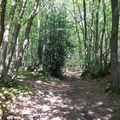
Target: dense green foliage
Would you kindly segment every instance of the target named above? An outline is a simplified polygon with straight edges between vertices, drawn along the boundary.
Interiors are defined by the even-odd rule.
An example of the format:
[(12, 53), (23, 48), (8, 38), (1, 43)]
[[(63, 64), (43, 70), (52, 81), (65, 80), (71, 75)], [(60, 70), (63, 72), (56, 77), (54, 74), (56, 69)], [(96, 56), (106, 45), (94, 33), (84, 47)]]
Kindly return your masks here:
[[(17, 72), (21, 69), (37, 69), (46, 71), (55, 76), (60, 76), (62, 72), (62, 68), (72, 66), (76, 67), (82, 70), (86, 75), (90, 73), (93, 76), (104, 76), (112, 71), (111, 74), (116, 73), (117, 78), (119, 78), (118, 74), (119, 64), (118, 66), (119, 55), (118, 57), (119, 50), (118, 48), (119, 44), (118, 40), (120, 36), (118, 35), (119, 23), (119, 0), (88, 0), (90, 1), (84, 0), (83, 1), (77, 0), (51, 0), (53, 1), (45, 0), (33, 0), (29, 1), (27, 0), (23, 0), (22, 2), (14, 0), (10, 1), (5, 0), (0, 2), (0, 17), (1, 15), (0, 24), (0, 73), (1, 79), (6, 80), (11, 76), (13, 78), (17, 78)], [(118, 82), (114, 83), (119, 85), (119, 81), (114, 80)], [(116, 17), (118, 19), (113, 19)], [(110, 65), (112, 66), (110, 69)]]
[[(59, 77), (62, 71), (62, 67), (64, 67), (65, 61), (71, 45), (70, 40), (69, 32), (68, 30), (67, 17), (66, 8), (65, 10), (64, 6), (60, 6), (62, 7), (57, 10), (56, 8), (52, 8), (48, 16), (47, 14), (45, 30), (43, 28), (40, 35), (42, 35), (41, 36), (39, 40), (39, 45), (38, 49), (39, 59), (43, 67), (44, 72), (45, 71), (47, 71), (52, 75), (58, 77)], [(44, 26), (43, 24), (42, 29)], [(42, 41), (44, 42), (41, 42)]]

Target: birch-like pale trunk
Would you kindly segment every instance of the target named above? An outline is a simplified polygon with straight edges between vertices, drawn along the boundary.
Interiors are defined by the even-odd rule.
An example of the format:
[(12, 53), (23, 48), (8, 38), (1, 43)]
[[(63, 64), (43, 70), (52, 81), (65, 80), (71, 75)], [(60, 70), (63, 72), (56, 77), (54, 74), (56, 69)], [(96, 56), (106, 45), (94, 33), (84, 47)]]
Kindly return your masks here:
[(106, 70), (107, 70), (105, 67), (105, 65), (103, 69), (103, 59), (104, 61), (103, 56), (104, 58), (103, 53), (103, 43), (105, 39), (105, 35), (106, 25), (106, 5), (105, 0), (101, 1), (103, 2), (103, 21), (104, 19), (103, 23), (104, 21), (102, 32), (100, 43), (100, 64), (101, 70), (107, 72)]
[[(12, 41), (13, 39), (9, 54), (8, 55), (6, 59), (6, 55), (7, 49), (8, 40), (10, 25), (9, 23), (7, 26), (8, 28), (6, 30), (5, 35), (4, 39), (5, 37), (5, 43), (4, 48), (5, 46), (4, 50), (5, 50), (3, 55), (4, 59), (3, 64), (4, 68), (3, 66), (2, 77), (4, 79), (5, 79), (8, 73), (12, 59), (13, 55), (15, 51), (16, 44), (18, 36), (19, 36), (19, 32), (21, 27), (21, 23), (19, 21), (23, 18), (24, 12), (26, 6), (27, 0), (23, 0), (22, 3), (21, 7), (19, 11), (18, 20), (18, 22), (15, 26), (14, 30), (13, 34), (14, 32), (13, 36)], [(14, 15), (15, 11), (16, 2), (17, 1), (13, 0), (13, 6), (11, 10), (10, 14), (12, 14), (12, 16)], [(11, 18), (10, 22), (13, 18), (14, 17), (12, 17)]]
[[(39, 1), (40, 0), (35, 0), (35, 3), (31, 13), (28, 20), (25, 30), (25, 34), (22, 46), (20, 52), (18, 54), (18, 58), (16, 59), (15, 66), (15, 72), (17, 73), (19, 69), (19, 68), (21, 65), (21, 64), (23, 57), (25, 49), (28, 47), (29, 43), (29, 36), (32, 24), (33, 24), (33, 21), (38, 12), (37, 9), (38, 11)], [(16, 76), (17, 75), (13, 76), (16, 77)]]

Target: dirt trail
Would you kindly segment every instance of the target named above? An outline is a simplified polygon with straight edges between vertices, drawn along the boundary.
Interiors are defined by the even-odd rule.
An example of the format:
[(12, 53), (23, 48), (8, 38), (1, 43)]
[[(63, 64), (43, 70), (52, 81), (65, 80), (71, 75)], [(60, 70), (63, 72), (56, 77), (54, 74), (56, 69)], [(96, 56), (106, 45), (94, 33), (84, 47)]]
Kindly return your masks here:
[[(34, 96), (23, 95), (19, 96), (15, 102), (9, 106), (11, 110), (14, 114), (14, 120), (120, 120), (120, 99), (109, 97), (104, 91), (103, 87), (99, 85), (100, 84), (94, 81), (81, 81), (74, 78), (63, 81), (58, 81), (54, 82), (51, 84), (46, 84), (42, 82), (35, 80), (30, 80), (31, 84), (33, 84), (37, 92), (38, 93)], [(13, 120), (13, 115), (11, 115), (10, 117), (9, 115), (9, 119)]]

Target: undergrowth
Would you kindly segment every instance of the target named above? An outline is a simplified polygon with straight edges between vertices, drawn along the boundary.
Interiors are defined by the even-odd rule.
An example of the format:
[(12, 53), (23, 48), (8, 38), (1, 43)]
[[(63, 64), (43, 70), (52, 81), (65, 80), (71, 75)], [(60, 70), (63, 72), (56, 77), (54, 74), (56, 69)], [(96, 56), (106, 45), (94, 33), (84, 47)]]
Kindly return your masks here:
[[(21, 93), (30, 95), (34, 95), (35, 93), (34, 87), (23, 79), (21, 78), (24, 76), (22, 73), (20, 78), (20, 76), (14, 80), (11, 79), (7, 80), (0, 80), (0, 120), (5, 113), (9, 113), (9, 110), (7, 106), (8, 104), (13, 102), (13, 101), (17, 98), (15, 97)], [(23, 73), (26, 75), (29, 75), (25, 73)]]

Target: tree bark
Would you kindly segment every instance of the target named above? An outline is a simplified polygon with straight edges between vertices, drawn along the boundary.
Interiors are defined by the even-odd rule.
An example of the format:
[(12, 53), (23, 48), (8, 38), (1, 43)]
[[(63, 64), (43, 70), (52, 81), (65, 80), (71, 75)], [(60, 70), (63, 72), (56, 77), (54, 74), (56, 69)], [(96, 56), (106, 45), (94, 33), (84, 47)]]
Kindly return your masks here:
[[(15, 51), (16, 44), (19, 34), (19, 32), (21, 28), (21, 23), (20, 22), (23, 17), (25, 8), (26, 6), (27, 0), (24, 0), (22, 3), (21, 7), (19, 11), (18, 20), (18, 22), (15, 26), (13, 35), (13, 39), (11, 47), (10, 52), (8, 55), (8, 57), (5, 64), (5, 61), (4, 64), (2, 75), (2, 78), (5, 79), (9, 70), (13, 55)], [(12, 8), (10, 13), (14, 14), (15, 10), (16, 9)], [(7, 47), (7, 42), (6, 44), (6, 49)]]
[[(105, 36), (106, 22), (106, 7), (105, 0), (103, 0), (103, 16), (104, 20), (103, 23), (104, 21), (102, 32), (100, 44), (100, 68), (103, 72), (103, 42), (105, 40), (104, 36)], [(104, 68), (105, 71), (107, 69), (105, 68)], [(107, 46), (106, 45), (106, 47), (107, 47)], [(104, 67), (105, 67), (105, 66), (104, 65)]]
[(4, 21), (5, 23), (5, 18), (6, 8), (7, 0), (1, 0), (0, 7), (0, 46), (1, 46), (3, 39), (5, 28)]
[(118, 74), (118, 34), (119, 24), (119, 20), (118, 5), (118, 0), (111, 0), (112, 14), (112, 30), (110, 43), (111, 47), (111, 86), (112, 92), (115, 92), (120, 93), (120, 80)]
[[(24, 51), (27, 47), (29, 43), (29, 36), (32, 24), (35, 16), (37, 15), (38, 11), (37, 11), (39, 3), (39, 0), (35, 0), (35, 3), (31, 13), (28, 20), (25, 30), (25, 36), (23, 44), (18, 56), (18, 57), (15, 63), (15, 72), (17, 73), (21, 64), (23, 58), (24, 52)], [(17, 75), (13, 76), (16, 77), (16, 76)]]
[(87, 67), (87, 26), (86, 13), (86, 0), (83, 0), (83, 4), (84, 14), (84, 41), (85, 55), (85, 70)]
[[(81, 40), (78, 26), (77, 21), (76, 15), (74, 21), (75, 19), (75, 27), (77, 35), (79, 47), (79, 52), (78, 50), (79, 54), (79, 62), (81, 58)], [(74, 4), (74, 0), (73, 1), (73, 10), (75, 16), (76, 14), (75, 5)], [(80, 65), (79, 63), (80, 67), (82, 66)]]

